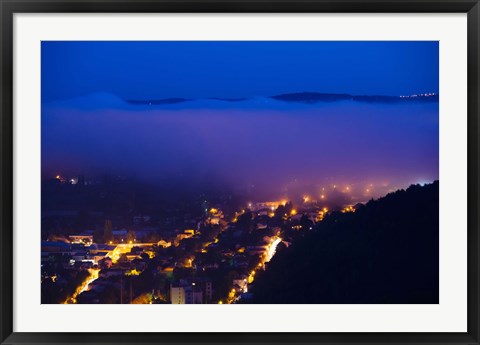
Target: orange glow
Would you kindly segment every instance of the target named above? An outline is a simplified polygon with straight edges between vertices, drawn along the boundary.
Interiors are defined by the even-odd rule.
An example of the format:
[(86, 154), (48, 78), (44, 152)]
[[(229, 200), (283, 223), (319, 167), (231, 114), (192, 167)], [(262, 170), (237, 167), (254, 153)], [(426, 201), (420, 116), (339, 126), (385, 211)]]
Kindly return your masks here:
[(294, 209), (292, 209), (290, 213), (291, 213), (292, 216), (297, 214), (297, 211)]
[(126, 272), (125, 275), (130, 276), (136, 276), (140, 275), (141, 272), (136, 270), (137, 269), (133, 269), (131, 270)]
[(352, 205), (348, 205), (344, 207), (341, 211), (343, 213), (351, 212), (355, 212), (355, 210), (353, 206)]
[(89, 285), (99, 277), (99, 269), (88, 269), (89, 277), (88, 275), (87, 279), (78, 286), (71, 297), (67, 298), (67, 300), (62, 304), (76, 304), (77, 302), (77, 296), (83, 292), (89, 290)]

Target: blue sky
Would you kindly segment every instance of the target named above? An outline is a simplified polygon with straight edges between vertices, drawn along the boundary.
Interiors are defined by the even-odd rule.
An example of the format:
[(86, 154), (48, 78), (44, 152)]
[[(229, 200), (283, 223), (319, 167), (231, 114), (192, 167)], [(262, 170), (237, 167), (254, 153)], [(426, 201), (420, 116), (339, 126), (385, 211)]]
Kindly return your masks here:
[(438, 92), (438, 42), (406, 42), (390, 41), (386, 42), (360, 41), (355, 42), (297, 41), (284, 42), (220, 41), (198, 42), (150, 42), (109, 42), (101, 41), (74, 42), (44, 41), (42, 45), (42, 102), (73, 98), (99, 92), (111, 93), (124, 99), (156, 99), (174, 97), (195, 98), (218, 97), (232, 98), (239, 97), (268, 96), (282, 93), (308, 91), (332, 93), (347, 93), (361, 95), (400, 95), (428, 92)]

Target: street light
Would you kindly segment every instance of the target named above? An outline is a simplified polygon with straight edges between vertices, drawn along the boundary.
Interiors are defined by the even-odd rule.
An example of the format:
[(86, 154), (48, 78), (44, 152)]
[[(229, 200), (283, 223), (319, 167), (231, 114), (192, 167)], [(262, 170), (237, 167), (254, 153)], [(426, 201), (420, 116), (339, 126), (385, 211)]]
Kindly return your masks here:
[(192, 304), (195, 304), (195, 292), (194, 288), (195, 290), (195, 284), (196, 286), (195, 282), (192, 282)]

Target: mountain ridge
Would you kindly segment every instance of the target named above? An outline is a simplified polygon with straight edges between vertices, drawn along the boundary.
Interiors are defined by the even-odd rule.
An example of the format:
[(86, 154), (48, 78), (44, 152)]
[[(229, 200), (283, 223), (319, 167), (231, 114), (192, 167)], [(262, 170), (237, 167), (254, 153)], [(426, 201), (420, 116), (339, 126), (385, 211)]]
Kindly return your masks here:
[(313, 108), (332, 105), (340, 102), (345, 103), (372, 105), (383, 105), (438, 104), (438, 94), (427, 94), (407, 96), (386, 96), (374, 95), (358, 96), (347, 94), (308, 92), (288, 93), (265, 97), (235, 98), (212, 97), (206, 98), (187, 98), (179, 97), (139, 99), (125, 99), (113, 94), (99, 92), (70, 99), (54, 101), (42, 104), (42, 107), (55, 108), (94, 109), (121, 109), (142, 110), (157, 109), (161, 110), (190, 109), (276, 109), (280, 110), (290, 108), (294, 109)]
[[(429, 93), (405, 96), (368, 95), (355, 95), (343, 93), (326, 93), (303, 91), (305, 92), (287, 93), (264, 97), (267, 98), (285, 102), (308, 103), (333, 102), (350, 100), (359, 102), (378, 103), (423, 102), (438, 102), (439, 98), (438, 94), (434, 93)], [(181, 103), (191, 101), (196, 99), (176, 97), (171, 98), (140, 100), (130, 99), (126, 100), (127, 103), (139, 105), (155, 105)], [(253, 98), (231, 98), (209, 97), (208, 100), (227, 102), (241, 102), (250, 100)]]
[(315, 230), (288, 247), (277, 246), (277, 253), (269, 264), (265, 272), (257, 274), (253, 290), (253, 303), (283, 303), (334, 304), (341, 303), (368, 304), (391, 303), (396, 304), (439, 303), (439, 182), (435, 182), (424, 186), (414, 185), (405, 190), (396, 191), (376, 200), (372, 200), (360, 207), (353, 213), (333, 213), (317, 224)]

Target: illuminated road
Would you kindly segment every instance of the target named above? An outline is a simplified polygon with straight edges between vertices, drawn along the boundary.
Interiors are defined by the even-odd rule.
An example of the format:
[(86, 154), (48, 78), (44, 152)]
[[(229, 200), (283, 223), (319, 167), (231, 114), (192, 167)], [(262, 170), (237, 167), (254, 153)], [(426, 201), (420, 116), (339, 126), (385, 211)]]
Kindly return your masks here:
[[(256, 269), (251, 272), (247, 279), (247, 283), (248, 281), (246, 292), (248, 289), (248, 284), (253, 283), (255, 276), (256, 271), (261, 268), (265, 269), (265, 263), (269, 262), (273, 257), (275, 255), (278, 244), (282, 243), (282, 238), (277, 237), (267, 246), (264, 258), (258, 265)], [(229, 304), (237, 302), (241, 297), (242, 293), (237, 296), (235, 292), (235, 289), (233, 289), (230, 294), (227, 300), (228, 305)]]
[(88, 291), (89, 287), (90, 284), (97, 279), (98, 279), (100, 269), (88, 269), (89, 274), (90, 274), (88, 278), (79, 286), (77, 288), (70, 298), (66, 299), (68, 300), (63, 303), (66, 304), (76, 304), (77, 302), (77, 296), (83, 292)]
[(276, 249), (278, 245), (282, 240), (282, 239), (278, 237), (271, 243), (267, 250), (266, 256), (264, 262), (268, 262), (272, 259), (276, 252)]
[(91, 269), (90, 272), (91, 275), (90, 276), (84, 284), (82, 288), (80, 290), (78, 294), (80, 294), (85, 291), (88, 291), (89, 289), (89, 285), (98, 278), (99, 274), (99, 270), (97, 269)]
[(112, 251), (108, 252), (106, 256), (111, 258), (113, 263), (116, 263), (119, 259), (122, 254), (126, 254), (130, 253), (132, 248), (135, 247), (143, 248), (144, 247), (150, 247), (156, 244), (154, 243), (122, 243), (120, 244), (113, 244), (115, 247)]

